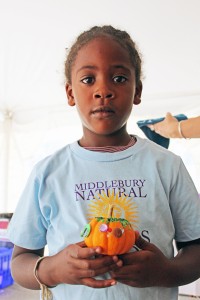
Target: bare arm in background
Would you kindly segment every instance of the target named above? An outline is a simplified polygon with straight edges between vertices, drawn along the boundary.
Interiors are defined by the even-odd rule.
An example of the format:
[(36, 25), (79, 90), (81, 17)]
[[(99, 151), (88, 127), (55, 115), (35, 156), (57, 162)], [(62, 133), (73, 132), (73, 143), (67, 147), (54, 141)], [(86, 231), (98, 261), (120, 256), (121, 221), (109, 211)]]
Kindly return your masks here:
[(168, 138), (200, 138), (200, 116), (181, 121), (180, 127), (179, 129), (179, 124), (178, 120), (174, 117), (173, 117), (171, 113), (167, 113), (165, 118), (164, 120), (153, 125), (149, 125), (149, 128), (157, 133), (162, 136)]

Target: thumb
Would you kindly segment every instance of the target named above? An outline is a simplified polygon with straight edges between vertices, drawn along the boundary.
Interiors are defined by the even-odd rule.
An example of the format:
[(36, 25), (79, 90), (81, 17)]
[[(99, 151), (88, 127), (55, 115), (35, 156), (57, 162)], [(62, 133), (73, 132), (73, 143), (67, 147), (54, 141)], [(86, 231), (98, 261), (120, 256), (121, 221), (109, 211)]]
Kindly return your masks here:
[(75, 244), (83, 248), (87, 247), (84, 241), (80, 241), (82, 242), (78, 242)]
[(149, 242), (148, 242), (139, 235), (137, 239), (136, 240), (135, 245), (141, 249), (144, 250), (151, 250), (152, 248), (152, 244)]
[(175, 119), (171, 113), (169, 112), (167, 112), (165, 119), (168, 120)]

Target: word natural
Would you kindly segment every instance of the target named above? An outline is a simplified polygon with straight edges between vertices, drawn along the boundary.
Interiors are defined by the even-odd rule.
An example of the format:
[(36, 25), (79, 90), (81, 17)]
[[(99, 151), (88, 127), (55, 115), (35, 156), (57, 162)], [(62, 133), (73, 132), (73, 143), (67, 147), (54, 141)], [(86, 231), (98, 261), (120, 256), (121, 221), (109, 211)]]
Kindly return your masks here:
[(108, 198), (111, 193), (115, 194), (113, 195), (118, 195), (118, 197), (125, 196), (125, 197), (144, 198), (147, 196), (146, 192), (144, 191), (145, 187), (144, 188), (145, 180), (139, 179), (134, 179), (130, 180), (121, 180), (101, 181), (84, 183), (76, 184), (75, 187), (76, 201), (83, 200), (91, 200), (95, 199), (95, 195), (99, 194), (100, 195), (102, 194), (107, 196)]

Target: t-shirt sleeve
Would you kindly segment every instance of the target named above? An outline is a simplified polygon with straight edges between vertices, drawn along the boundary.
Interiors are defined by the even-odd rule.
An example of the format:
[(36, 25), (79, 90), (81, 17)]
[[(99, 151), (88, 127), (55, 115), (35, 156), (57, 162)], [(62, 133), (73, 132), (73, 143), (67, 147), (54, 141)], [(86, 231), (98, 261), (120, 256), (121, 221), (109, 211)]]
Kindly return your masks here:
[(190, 176), (185, 166), (181, 159), (179, 170), (177, 176), (176, 182), (171, 190), (170, 197), (170, 205), (174, 222), (175, 228), (175, 240), (179, 242), (183, 242), (195, 240), (200, 238), (200, 199), (198, 193)]
[(43, 248), (46, 244), (46, 237), (47, 223), (41, 212), (39, 201), (39, 191), (40, 187), (39, 180), (36, 175), (36, 168), (34, 168), (30, 175), (24, 190), (18, 203), (8, 228), (8, 237), (11, 242), (16, 245), (22, 247), (29, 249), (38, 249)]

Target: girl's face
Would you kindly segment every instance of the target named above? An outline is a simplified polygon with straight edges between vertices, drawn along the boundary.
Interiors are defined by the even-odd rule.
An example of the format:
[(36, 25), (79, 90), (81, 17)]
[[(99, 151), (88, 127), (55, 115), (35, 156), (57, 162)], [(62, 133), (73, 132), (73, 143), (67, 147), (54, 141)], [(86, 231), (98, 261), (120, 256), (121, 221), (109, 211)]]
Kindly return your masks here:
[(66, 84), (66, 90), (68, 98), (68, 103), (72, 106), (76, 105), (83, 127), (83, 137), (85, 145), (89, 144), (96, 139), (99, 145), (98, 140), (106, 137), (117, 136), (118, 132), (122, 138), (123, 133), (127, 134), (126, 129), (126, 124), (131, 112), (133, 104), (139, 104), (142, 87), (136, 88), (135, 81), (135, 72), (130, 60), (128, 51), (111, 38), (105, 37), (97, 37), (79, 50), (75, 61), (72, 68), (71, 84)]

